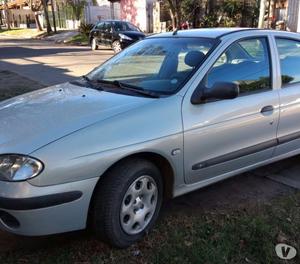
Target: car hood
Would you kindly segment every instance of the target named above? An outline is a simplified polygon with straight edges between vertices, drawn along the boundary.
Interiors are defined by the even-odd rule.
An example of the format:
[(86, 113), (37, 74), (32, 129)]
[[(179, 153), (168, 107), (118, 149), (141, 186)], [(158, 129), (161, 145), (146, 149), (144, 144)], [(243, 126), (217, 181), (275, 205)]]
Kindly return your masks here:
[(142, 106), (155, 99), (118, 94), (99, 91), (66, 83), (19, 96), (0, 103), (0, 153), (16, 153), (29, 154), (38, 149), (46, 145), (67, 135), (98, 122), (111, 117)]
[(141, 32), (135, 31), (119, 31), (121, 32), (117, 32), (125, 35), (128, 35), (126, 36), (131, 37), (133, 39), (141, 39), (145, 38), (145, 34)]

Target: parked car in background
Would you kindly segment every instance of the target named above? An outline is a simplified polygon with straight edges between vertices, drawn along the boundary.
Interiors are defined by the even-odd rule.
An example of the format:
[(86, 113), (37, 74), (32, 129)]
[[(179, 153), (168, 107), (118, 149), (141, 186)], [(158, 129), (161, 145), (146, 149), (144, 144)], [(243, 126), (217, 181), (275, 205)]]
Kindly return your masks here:
[(286, 32), (249, 29), (223, 29), (219, 28), (179, 31), (151, 36), (130, 46), (79, 80), (32, 92), (0, 103), (0, 228), (21, 235), (38, 236), (84, 229), (89, 222), (95, 234), (116, 247), (126, 247), (137, 241), (150, 231), (158, 217), (163, 199), (176, 197), (241, 173), (300, 153), (300, 35)]
[(130, 22), (115, 20), (109, 20), (105, 21), (102, 21), (95, 25), (91, 31), (89, 36), (89, 40), (91, 45), (92, 50), (97, 50), (99, 46), (104, 46), (109, 47), (113, 49), (115, 53), (117, 53), (137, 41), (141, 40), (145, 38), (145, 34), (137, 27)]

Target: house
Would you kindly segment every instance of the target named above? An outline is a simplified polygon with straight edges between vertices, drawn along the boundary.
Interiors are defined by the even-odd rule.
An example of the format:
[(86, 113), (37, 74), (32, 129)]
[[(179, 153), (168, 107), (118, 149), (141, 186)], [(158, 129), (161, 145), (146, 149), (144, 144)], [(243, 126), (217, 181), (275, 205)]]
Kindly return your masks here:
[(85, 14), (86, 22), (91, 23), (95, 23), (100, 20), (109, 19), (119, 19), (131, 22), (140, 28), (144, 32), (153, 32), (153, 3), (157, 1), (153, 0), (96, 0), (96, 5), (95, 2), (90, 0), (87, 5), (85, 9)]
[(265, 28), (272, 28), (283, 29), (294, 32), (300, 32), (300, 0), (267, 0), (266, 14), (265, 21)]
[[(28, 5), (28, 2), (25, 0), (7, 0), (7, 5), (8, 11), (10, 14), (10, 21), (11, 27), (30, 28), (35, 27), (35, 23), (34, 14), (31, 10)], [(6, 19), (5, 5), (4, 0), (0, 1), (0, 7), (1, 19), (3, 24), (6, 24)]]
[(283, 1), (281, 2), (286, 2), (288, 3), (284, 3), (286, 11), (286, 15), (285, 19), (286, 23), (286, 29), (290, 31), (296, 32), (300, 32), (300, 0), (289, 0), (287, 1)]

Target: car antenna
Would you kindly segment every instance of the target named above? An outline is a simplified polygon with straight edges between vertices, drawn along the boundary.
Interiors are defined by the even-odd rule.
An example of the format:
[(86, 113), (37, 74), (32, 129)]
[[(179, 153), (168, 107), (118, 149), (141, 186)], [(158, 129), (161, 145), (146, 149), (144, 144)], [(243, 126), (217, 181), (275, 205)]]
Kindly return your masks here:
[(173, 35), (172, 33), (173, 36), (177, 35), (177, 34), (179, 30), (177, 27), (174, 32), (173, 30)]

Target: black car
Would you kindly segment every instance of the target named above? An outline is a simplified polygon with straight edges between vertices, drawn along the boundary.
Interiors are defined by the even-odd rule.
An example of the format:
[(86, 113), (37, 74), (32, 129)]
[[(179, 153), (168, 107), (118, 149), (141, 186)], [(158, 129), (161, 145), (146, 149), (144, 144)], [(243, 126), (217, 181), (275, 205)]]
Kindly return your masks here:
[(123, 21), (111, 20), (106, 21), (101, 21), (97, 23), (91, 31), (89, 37), (90, 43), (93, 50), (97, 50), (99, 45), (111, 47), (116, 53), (120, 51), (133, 43), (137, 41), (145, 38), (145, 35), (139, 28), (128, 22)]

